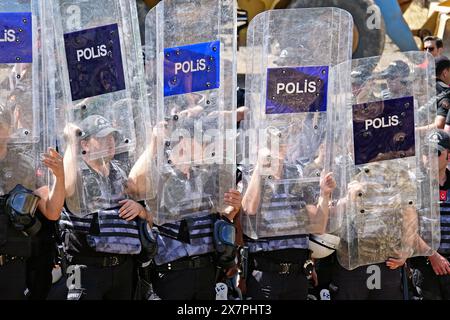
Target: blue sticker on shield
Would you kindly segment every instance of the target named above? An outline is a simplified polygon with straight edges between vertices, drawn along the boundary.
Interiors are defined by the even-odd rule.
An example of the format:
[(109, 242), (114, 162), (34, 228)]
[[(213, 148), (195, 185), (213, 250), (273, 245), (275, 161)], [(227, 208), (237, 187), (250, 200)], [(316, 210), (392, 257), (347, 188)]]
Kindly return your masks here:
[(413, 97), (406, 97), (402, 98), (359, 104), (353, 106), (353, 124), (355, 165), (359, 165), (374, 162), (415, 156), (415, 135), (414, 112), (414, 101)]
[(281, 114), (311, 112), (325, 112), (327, 108), (328, 78), (329, 70), (328, 66), (315, 66), (313, 67), (268, 68), (267, 74), (266, 114)]
[(72, 97), (72, 101), (114, 92), (125, 89), (125, 84), (118, 25), (114, 24), (70, 33), (64, 35), (66, 53), (70, 83)]
[(19, 13), (21, 12), (8, 13), (2, 12), (0, 15), (0, 63), (32, 63), (32, 18), (31, 13), (27, 12)]
[(164, 60), (164, 96), (170, 96), (215, 89), (220, 88), (220, 41), (202, 43), (172, 48), (168, 48), (164, 50), (165, 59)]

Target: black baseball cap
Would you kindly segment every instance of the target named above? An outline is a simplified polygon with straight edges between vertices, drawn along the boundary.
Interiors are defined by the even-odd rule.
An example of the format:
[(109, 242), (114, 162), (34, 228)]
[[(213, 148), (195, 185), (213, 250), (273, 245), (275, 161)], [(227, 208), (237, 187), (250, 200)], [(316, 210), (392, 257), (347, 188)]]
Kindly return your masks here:
[(450, 137), (448, 133), (446, 131), (442, 130), (434, 130), (428, 137), (428, 144), (438, 145), (437, 146), (438, 150), (442, 151), (446, 149), (450, 151)]
[(80, 127), (82, 131), (81, 139), (85, 139), (92, 136), (100, 138), (105, 137), (110, 134), (115, 133), (120, 133), (120, 131), (112, 126), (111, 122), (102, 116), (98, 115), (91, 115), (86, 118), (81, 122)]
[(383, 71), (380, 74), (381, 78), (386, 79), (390, 79), (405, 78), (409, 77), (410, 73), (410, 69), (408, 65), (408, 64), (403, 61), (399, 60), (398, 60), (391, 62), (387, 68)]

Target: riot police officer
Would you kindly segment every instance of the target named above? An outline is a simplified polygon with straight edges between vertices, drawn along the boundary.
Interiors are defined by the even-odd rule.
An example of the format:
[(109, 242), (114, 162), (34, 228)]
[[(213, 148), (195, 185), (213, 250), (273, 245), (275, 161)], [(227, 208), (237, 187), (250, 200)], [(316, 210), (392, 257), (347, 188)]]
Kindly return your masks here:
[[(131, 199), (127, 190), (128, 181), (126, 161), (119, 161), (114, 158), (116, 154), (115, 146), (120, 132), (105, 118), (99, 115), (90, 115), (82, 121), (79, 128), (71, 123), (65, 128), (67, 146), (64, 159), (64, 167), (67, 175), (66, 186), (67, 202), (66, 211), (62, 217), (60, 225), (64, 232), (69, 264), (81, 272), (81, 288), (74, 287), (69, 292), (69, 299), (131, 299), (133, 292), (134, 261), (133, 256), (141, 252), (141, 244), (139, 236), (138, 218), (151, 222), (151, 215), (141, 204)], [(81, 160), (77, 157), (81, 153)], [(77, 266), (83, 266), (80, 270)]]
[(446, 234), (449, 221), (449, 199), (448, 192), (450, 188), (450, 171), (447, 167), (448, 163), (448, 154), (450, 151), (450, 137), (447, 132), (441, 130), (437, 130), (432, 132), (429, 136), (430, 145), (425, 147), (431, 147), (433, 151), (437, 147), (439, 166), (439, 196), (440, 208), (441, 230), (441, 236), (439, 249), (435, 251), (428, 257), (416, 257), (410, 259), (412, 267), (417, 269), (421, 272), (422, 280), (420, 286), (422, 297), (427, 300), (450, 300), (450, 242), (447, 238)]
[[(211, 164), (200, 164), (196, 165), (191, 162), (191, 150), (197, 150), (204, 158), (208, 145), (202, 140), (203, 136), (194, 134), (195, 121), (199, 119), (183, 114), (177, 121), (177, 128), (182, 132), (190, 134), (180, 137), (172, 135), (173, 141), (160, 130), (155, 130), (153, 142), (145, 156), (146, 160), (140, 159), (130, 174), (131, 180), (135, 181), (134, 185), (147, 183), (145, 190), (156, 189), (158, 193), (152, 201), (158, 214), (157, 233), (158, 252), (154, 259), (154, 276), (152, 280), (155, 291), (161, 299), (178, 300), (212, 300), (215, 296), (214, 288), (218, 274), (218, 265), (225, 258), (218, 256), (214, 243), (216, 223), (223, 223), (228, 229), (231, 224), (224, 220), (222, 214), (229, 220), (233, 219), (240, 209), (241, 197), (239, 192), (231, 189), (224, 193), (224, 203), (226, 207), (223, 213), (217, 212), (217, 202), (216, 198), (220, 187), (218, 179), (233, 180), (219, 166)], [(155, 175), (155, 151), (152, 147), (162, 143), (171, 148), (167, 160), (170, 166), (163, 171), (158, 172), (158, 177), (154, 179), (154, 185), (148, 184), (148, 175)], [(205, 131), (215, 124), (216, 117), (202, 123)], [(226, 262), (232, 264), (235, 256), (233, 251)], [(148, 172), (148, 168), (153, 168), (153, 172)], [(232, 250), (235, 244), (231, 244)]]
[[(277, 165), (271, 164), (274, 169), (269, 172), (265, 172), (266, 176), (261, 175), (263, 168), (268, 166), (264, 162), (269, 154), (260, 150), (259, 162), (255, 167), (243, 197), (243, 203), (244, 220), (252, 216), (261, 215), (260, 219), (264, 219), (264, 225), (269, 229), (279, 230), (276, 235), (270, 232), (266, 232), (267, 236), (255, 239), (248, 233), (249, 229), (244, 228), (245, 244), (248, 248), (248, 269), (246, 281), (247, 296), (253, 299), (282, 300), (287, 299), (306, 300), (308, 293), (308, 278), (312, 275), (313, 263), (310, 257), (307, 233), (292, 232), (287, 234), (283, 233), (290, 224), (292, 229), (305, 230), (298, 223), (298, 217), (304, 215), (302, 219), (308, 224), (314, 225), (316, 232), (324, 232), (328, 220), (329, 204), (333, 190), (337, 186), (331, 172), (323, 176), (320, 183), (320, 195), (316, 204), (316, 196), (311, 187), (304, 190), (295, 190), (292, 185), (280, 183), (290, 175), (297, 176), (297, 168), (287, 167), (284, 161), (285, 154), (280, 152)], [(305, 200), (305, 206), (298, 205)]]
[(448, 111), (450, 108), (450, 61), (446, 56), (441, 56), (436, 59), (436, 88), (437, 108), (436, 125), (438, 129), (444, 129), (447, 119), (450, 119), (448, 116)]
[(26, 296), (30, 299), (45, 299), (50, 289), (52, 281), (51, 273), (54, 263), (55, 244), (54, 235), (54, 222), (59, 219), (64, 200), (64, 180), (63, 159), (55, 150), (50, 148), (43, 156), (42, 163), (52, 172), (54, 179), (53, 185), (50, 190), (41, 180), (43, 172), (37, 168), (38, 163), (31, 150), (34, 146), (29, 144), (9, 143), (12, 131), (12, 113), (4, 107), (0, 106), (0, 166), (2, 174), (0, 181), (0, 188), (1, 192), (0, 205), (0, 299), (22, 299)]
[[(435, 188), (433, 173), (435, 162), (423, 160), (421, 151), (426, 131), (430, 127), (430, 119), (434, 119), (435, 110), (430, 103), (433, 97), (433, 66), (421, 63), (427, 59), (427, 55), (420, 52), (410, 52), (400, 59), (393, 55), (352, 60), (352, 69), (364, 69), (369, 72), (352, 73), (351, 85), (359, 89), (361, 83), (368, 83), (365, 96), (357, 96), (357, 90), (353, 90), (352, 101), (357, 102), (350, 108), (342, 104), (332, 111), (342, 115), (341, 121), (351, 125), (344, 125), (340, 149), (335, 157), (336, 167), (344, 167), (346, 171), (345, 185), (336, 208), (342, 219), (337, 232), (341, 240), (336, 252), (337, 259), (332, 276), (331, 295), (334, 300), (398, 300), (407, 297), (406, 279), (402, 269), (408, 257), (427, 255), (436, 244), (435, 240), (437, 208), (429, 191)], [(373, 65), (389, 65), (383, 72), (377, 73), (373, 71)], [(384, 122), (379, 126), (369, 125), (376, 121)], [(392, 119), (398, 119), (399, 123), (387, 123)], [(370, 84), (383, 84), (386, 79), (387, 86), (378, 86)]]

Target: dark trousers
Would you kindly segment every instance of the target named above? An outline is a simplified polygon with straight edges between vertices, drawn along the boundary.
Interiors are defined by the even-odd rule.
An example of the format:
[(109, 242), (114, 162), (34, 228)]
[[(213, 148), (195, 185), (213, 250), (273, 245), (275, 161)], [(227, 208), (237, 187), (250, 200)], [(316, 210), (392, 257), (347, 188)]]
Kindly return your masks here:
[(28, 299), (33, 300), (46, 300), (52, 285), (52, 281), (53, 257), (46, 255), (39, 255), (41, 256), (32, 257), (27, 260), (27, 287), (29, 291), (28, 295)]
[(26, 282), (26, 262), (18, 260), (19, 261), (13, 261), (3, 266), (0, 266), (0, 300), (25, 300), (25, 291), (27, 287)]
[[(288, 256), (281, 256), (285, 250), (279, 251), (267, 252), (254, 254), (249, 256), (249, 270), (246, 281), (247, 291), (246, 297), (255, 300), (306, 300), (308, 295), (308, 280), (303, 270), (303, 265), (307, 258), (307, 250), (297, 250), (293, 258), (292, 253)], [(302, 267), (292, 272), (286, 273), (282, 273), (275, 271), (271, 271), (274, 269), (265, 269), (269, 266), (274, 267), (282, 263), (291, 262), (296, 260), (295, 265)], [(266, 268), (262, 267), (258, 269), (258, 261), (264, 261), (266, 264)]]
[(371, 266), (362, 266), (352, 270), (348, 270), (344, 268), (336, 261), (333, 272), (333, 278), (332, 282), (335, 288), (337, 286), (337, 292), (330, 292), (332, 300), (402, 300), (403, 298), (401, 283), (401, 267), (394, 270), (389, 269), (385, 263), (375, 264), (375, 266), (378, 266), (380, 271), (379, 278), (379, 288), (373, 288), (368, 285), (368, 282), (372, 284), (370, 277), (377, 276), (368, 268)]
[(152, 278), (153, 286), (156, 293), (162, 300), (215, 300), (216, 269), (215, 265), (211, 264), (212, 265), (201, 268), (162, 272), (155, 272)]
[(306, 300), (308, 293), (308, 281), (305, 275), (300, 272), (288, 274), (280, 274), (273, 272), (266, 272), (254, 270), (249, 273), (247, 281), (247, 297), (256, 300)]
[(410, 259), (412, 266), (420, 271), (422, 275), (423, 279), (422, 283), (420, 287), (422, 295), (425, 300), (450, 300), (450, 275), (436, 275), (432, 268), (431, 264), (427, 260), (427, 258), (423, 257), (415, 257), (417, 258)]
[(41, 255), (22, 260), (16, 260), (9, 262), (5, 265), (0, 267), (0, 300), (20, 300), (24, 299), (35, 300), (45, 300), (50, 290), (52, 282), (52, 277), (51, 273), (52, 269), (52, 259), (47, 255)]
[(129, 256), (124, 262), (119, 265), (110, 267), (101, 267), (90, 265), (81, 270), (81, 285), (84, 290), (84, 293), (81, 299), (84, 300), (131, 300), (133, 296), (134, 278), (134, 260)]

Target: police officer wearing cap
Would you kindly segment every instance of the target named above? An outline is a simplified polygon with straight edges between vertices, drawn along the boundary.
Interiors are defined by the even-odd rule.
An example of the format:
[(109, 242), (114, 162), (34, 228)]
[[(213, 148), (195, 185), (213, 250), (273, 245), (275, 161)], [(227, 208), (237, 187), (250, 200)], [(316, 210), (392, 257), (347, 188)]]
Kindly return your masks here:
[[(227, 171), (222, 171), (219, 165), (203, 163), (194, 166), (191, 161), (191, 150), (197, 150), (204, 158), (208, 145), (201, 135), (194, 134), (194, 128), (198, 118), (183, 113), (177, 120), (177, 128), (184, 134), (179, 137), (175, 135), (166, 141), (163, 127), (168, 124), (160, 124), (155, 128), (151, 145), (129, 173), (134, 186), (145, 186), (145, 191), (154, 190), (155, 199), (149, 199), (150, 206), (158, 210), (158, 215), (167, 219), (172, 215), (178, 217), (172, 221), (161, 222), (157, 225), (158, 231), (157, 238), (158, 252), (154, 259), (152, 283), (156, 294), (164, 300), (213, 300), (215, 296), (215, 283), (221, 271), (233, 266), (236, 253), (234, 244), (225, 245), (225, 250), (219, 252), (216, 240), (222, 241), (215, 236), (230, 235), (229, 241), (234, 240), (232, 221), (240, 209), (241, 203), (241, 194), (233, 188), (224, 193), (224, 203), (228, 207), (222, 212), (217, 212), (214, 205), (216, 201), (219, 184), (218, 178), (233, 180)], [(156, 169), (156, 145), (165, 146), (171, 150), (166, 154), (168, 166), (161, 170)], [(205, 132), (217, 125), (217, 116), (202, 117), (202, 128)], [(156, 171), (161, 176), (155, 177)], [(215, 232), (218, 227), (222, 232)], [(223, 241), (219, 247), (224, 247)]]
[[(86, 299), (90, 300), (111, 299), (131, 299), (133, 294), (134, 278), (134, 258), (141, 250), (139, 235), (139, 227), (136, 219), (144, 219), (151, 225), (151, 215), (141, 204), (131, 199), (127, 189), (128, 183), (128, 167), (124, 161), (115, 160), (116, 146), (120, 132), (105, 118), (99, 115), (90, 115), (81, 122), (80, 127), (68, 123), (65, 129), (65, 137), (67, 144), (64, 160), (64, 167), (66, 174), (66, 212), (62, 215), (60, 226), (62, 230), (69, 264), (81, 274), (81, 287), (69, 291), (68, 299)], [(89, 211), (87, 215), (79, 215), (80, 199)], [(81, 153), (81, 160), (78, 164), (78, 158)]]
[(64, 179), (63, 158), (53, 149), (49, 148), (48, 152), (43, 155), (42, 163), (50, 170), (54, 177), (51, 189), (41, 183), (39, 174), (35, 166), (36, 162), (32, 157), (28, 145), (22, 145), (9, 143), (13, 128), (11, 111), (0, 105), (0, 166), (1, 170), (0, 185), (0, 246), (0, 300), (9, 299), (24, 299), (25, 295), (28, 299), (37, 300), (42, 300), (46, 298), (50, 289), (52, 281), (51, 273), (54, 263), (55, 248), (54, 231), (54, 222), (59, 219), (64, 201)]
[(441, 228), (441, 233), (440, 246), (438, 250), (433, 252), (433, 254), (427, 257), (415, 257), (410, 259), (412, 266), (421, 272), (423, 280), (420, 286), (422, 295), (425, 300), (450, 300), (450, 237), (448, 236), (450, 225), (450, 171), (447, 167), (449, 159), (450, 147), (450, 137), (448, 133), (442, 130), (436, 130), (429, 135), (429, 143), (433, 148), (437, 146), (439, 169), (439, 195)]
[[(440, 129), (444, 129), (444, 128), (450, 107), (450, 86), (449, 88), (450, 80), (450, 61), (446, 56), (441, 56), (436, 59), (436, 92), (437, 114), (435, 122), (437, 128)], [(449, 124), (450, 122), (450, 116), (449, 119)]]
[[(308, 293), (308, 279), (312, 274), (314, 265), (310, 257), (308, 234), (293, 234), (285, 235), (280, 232), (275, 236), (253, 238), (244, 231), (244, 237), (245, 245), (248, 249), (248, 271), (243, 280), (245, 285), (241, 284), (248, 298), (259, 300), (306, 300)], [(307, 190), (289, 190), (290, 186), (278, 186), (277, 181), (288, 178), (291, 173), (298, 177), (297, 167), (287, 167), (284, 162), (285, 152), (281, 150), (278, 165), (271, 165), (271, 171), (269, 176), (262, 176), (261, 171), (266, 167), (265, 160), (267, 154), (260, 149), (259, 159), (249, 181), (244, 194), (242, 203), (243, 213), (242, 219), (264, 213), (268, 217), (274, 217), (278, 215), (284, 220), (291, 216), (294, 227), (297, 228), (297, 216), (303, 214), (311, 224), (320, 225), (320, 232), (324, 233), (328, 217), (331, 195), (336, 185), (332, 173), (328, 173), (321, 178), (320, 185), (320, 193), (316, 204), (316, 196)], [(269, 219), (263, 223), (267, 224), (280, 223)], [(302, 172), (313, 171), (312, 168), (305, 167)], [(273, 180), (275, 188), (265, 184)], [(300, 191), (303, 195), (298, 200)], [(298, 213), (305, 208), (306, 211)], [(286, 226), (290, 222), (285, 222)], [(306, 205), (302, 206), (303, 201)]]
[(410, 68), (406, 62), (399, 60), (397, 60), (390, 63), (388, 67), (380, 74), (381, 79), (386, 79), (387, 86), (382, 92), (382, 98), (386, 100), (402, 96), (405, 94), (405, 90), (408, 88), (410, 72)]

